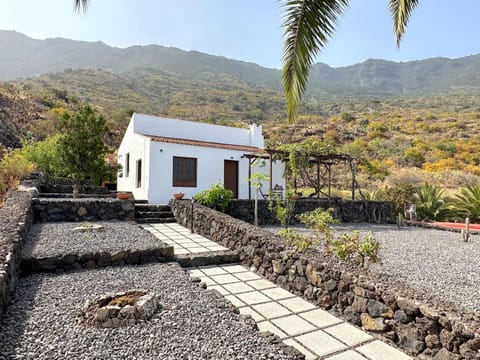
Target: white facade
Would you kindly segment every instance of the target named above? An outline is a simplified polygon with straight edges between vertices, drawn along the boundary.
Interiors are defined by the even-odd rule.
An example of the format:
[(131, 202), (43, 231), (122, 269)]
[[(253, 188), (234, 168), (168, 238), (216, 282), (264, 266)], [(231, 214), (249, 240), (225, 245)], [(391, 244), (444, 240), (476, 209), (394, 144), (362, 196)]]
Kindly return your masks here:
[[(118, 191), (131, 191), (137, 200), (146, 200), (150, 203), (168, 203), (174, 193), (181, 192), (185, 193), (185, 198), (189, 198), (215, 184), (222, 183), (228, 188), (232, 186), (232, 181), (236, 181), (237, 197), (241, 199), (249, 199), (249, 159), (243, 155), (260, 153), (264, 145), (261, 126), (251, 125), (249, 129), (236, 128), (174, 119), (156, 117), (134, 113), (118, 150), (118, 162), (122, 167), (117, 183)], [(184, 159), (196, 163), (196, 184), (179, 185), (179, 174), (185, 174), (177, 168)], [(277, 184), (285, 189), (284, 163), (274, 162), (272, 166), (272, 187)], [(261, 173), (269, 177), (270, 169), (269, 159), (251, 166), (250, 174)], [(262, 187), (263, 193), (268, 193), (269, 182), (265, 181)], [(174, 157), (178, 163), (175, 177), (174, 175)], [(255, 190), (252, 188), (250, 194), (254, 198)], [(229, 179), (226, 184), (225, 176), (228, 172)], [(238, 170), (224, 170), (233, 168)]]

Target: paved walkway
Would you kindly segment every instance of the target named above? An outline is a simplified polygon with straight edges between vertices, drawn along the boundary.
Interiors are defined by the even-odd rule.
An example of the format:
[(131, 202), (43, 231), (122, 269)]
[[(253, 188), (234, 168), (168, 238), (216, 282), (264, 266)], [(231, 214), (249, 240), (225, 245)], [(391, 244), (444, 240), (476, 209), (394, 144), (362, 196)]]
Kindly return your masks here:
[[(293, 346), (303, 353), (307, 359), (354, 360), (385, 360), (402, 360), (411, 359), (407, 355), (353, 326), (270, 282), (240, 265), (225, 265), (195, 268), (188, 271), (191, 277), (197, 277), (207, 284), (207, 288), (217, 291), (238, 308), (241, 314), (249, 314), (256, 321), (260, 331), (269, 331), (279, 336), (285, 344)], [(175, 254), (183, 254), (222, 250), (227, 249), (197, 234), (191, 234), (189, 230), (178, 224), (150, 224), (143, 227), (165, 242), (174, 246)]]

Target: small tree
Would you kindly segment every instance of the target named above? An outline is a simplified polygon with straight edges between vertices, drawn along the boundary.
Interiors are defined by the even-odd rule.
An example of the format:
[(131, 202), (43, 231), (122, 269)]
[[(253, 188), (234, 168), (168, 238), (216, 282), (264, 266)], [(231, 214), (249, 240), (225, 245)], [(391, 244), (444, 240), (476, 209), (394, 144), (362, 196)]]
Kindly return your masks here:
[(64, 131), (64, 135), (59, 141), (59, 148), (60, 154), (68, 175), (74, 179), (75, 183), (75, 187), (78, 192), (79, 181), (88, 179), (98, 183), (113, 171), (105, 161), (105, 156), (109, 153), (109, 149), (104, 142), (104, 138), (108, 130), (106, 119), (101, 115), (97, 116), (90, 106), (86, 105), (79, 110), (73, 117), (66, 113), (62, 116), (61, 126)]

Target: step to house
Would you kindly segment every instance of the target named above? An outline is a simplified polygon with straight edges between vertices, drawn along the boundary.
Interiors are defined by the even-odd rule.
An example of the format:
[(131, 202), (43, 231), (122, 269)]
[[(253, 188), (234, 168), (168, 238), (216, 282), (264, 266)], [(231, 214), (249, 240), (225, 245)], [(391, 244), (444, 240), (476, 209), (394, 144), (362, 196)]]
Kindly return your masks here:
[(158, 204), (158, 205), (154, 204), (136, 203), (135, 206), (135, 219), (137, 223), (175, 223), (176, 220), (171, 210), (170, 206)]

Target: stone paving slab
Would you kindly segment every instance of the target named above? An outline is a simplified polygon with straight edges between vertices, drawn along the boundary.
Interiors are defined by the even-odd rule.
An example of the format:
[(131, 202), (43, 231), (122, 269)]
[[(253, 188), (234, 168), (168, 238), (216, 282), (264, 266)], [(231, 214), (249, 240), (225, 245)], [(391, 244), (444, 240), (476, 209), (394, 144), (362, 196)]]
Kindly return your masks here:
[(198, 278), (207, 285), (208, 289), (216, 290), (239, 309), (240, 314), (249, 315), (255, 320), (260, 331), (268, 331), (276, 335), (286, 344), (294, 347), (305, 355), (305, 359), (358, 360), (391, 360), (406, 360), (411, 358), (399, 350), (376, 339), (371, 335), (317, 307), (305, 300), (283, 289), (241, 266), (236, 264), (234, 265), (213, 266), (192, 268), (188, 270), (191, 277)]
[(176, 255), (191, 254), (202, 253), (216, 251), (227, 251), (228, 249), (198, 234), (192, 233), (188, 229), (177, 223), (161, 223), (159, 224), (145, 224), (141, 226), (154, 235), (160, 240), (166, 243), (166, 244), (174, 246), (174, 251)]

